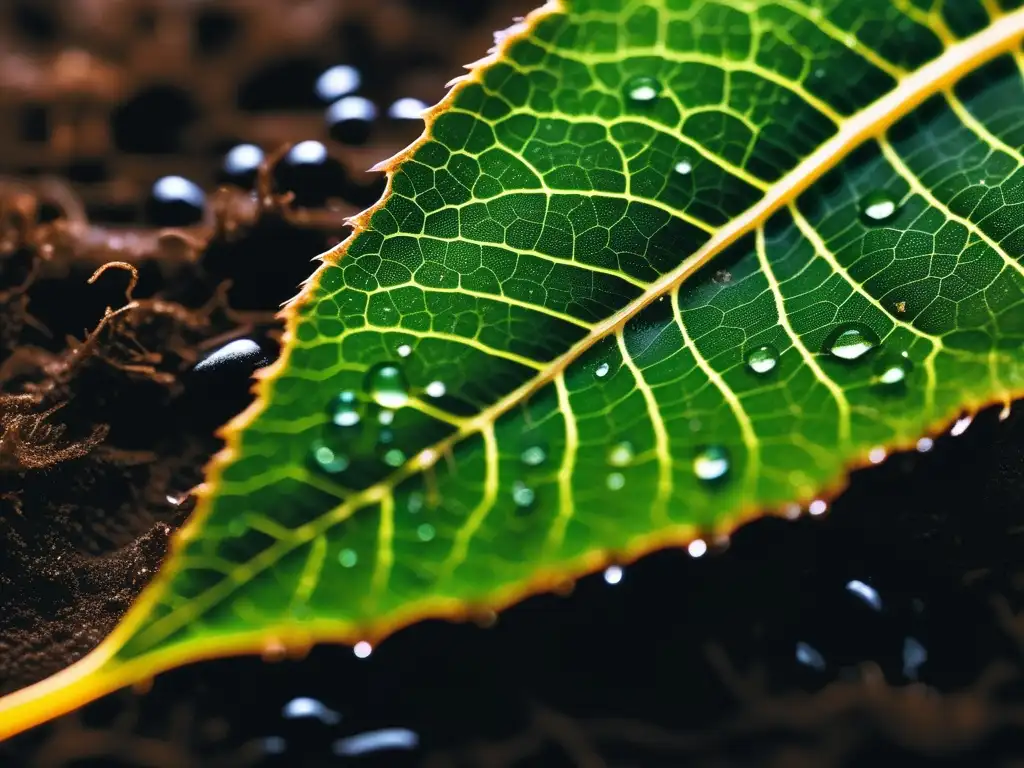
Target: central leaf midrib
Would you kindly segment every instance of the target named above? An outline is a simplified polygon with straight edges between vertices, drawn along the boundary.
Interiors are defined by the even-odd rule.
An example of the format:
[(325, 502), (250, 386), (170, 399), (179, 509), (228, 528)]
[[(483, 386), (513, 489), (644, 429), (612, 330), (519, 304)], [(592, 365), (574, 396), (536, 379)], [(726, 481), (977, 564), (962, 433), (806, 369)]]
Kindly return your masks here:
[[(1024, 8), (1002, 16), (984, 30), (947, 48), (940, 56), (905, 77), (884, 96), (839, 124), (837, 133), (766, 191), (760, 201), (716, 231), (703, 246), (674, 269), (650, 284), (642, 294), (613, 315), (594, 325), (591, 331), (531, 379), (473, 417), (445, 439), (424, 450), (386, 478), (361, 491), (298, 530), (290, 540), (278, 542), (245, 565), (251, 577), (361, 509), (385, 501), (400, 482), (428, 468), (465, 438), (488, 429), (499, 417), (560, 376), (568, 366), (599, 341), (616, 332), (658, 297), (670, 292), (719, 253), (764, 223), (770, 216), (788, 204), (863, 143), (879, 135), (932, 96), (952, 86), (966, 74), (1010, 50), (1024, 37)], [(191, 614), (199, 615), (235, 589), (232, 579), (225, 579), (193, 600)], [(145, 628), (142, 634), (156, 634), (155, 643), (181, 627), (182, 611), (174, 611)], [(444, 103), (450, 103), (460, 89), (480, 78), (481, 66), (457, 82)], [(356, 219), (357, 228), (339, 251), (363, 232), (370, 211)], [(153, 601), (175, 573), (170, 569), (150, 591)], [(533, 26), (529, 25), (503, 40), (501, 49), (529, 33)], [(146, 612), (143, 599), (136, 604), (137, 627), (145, 621)], [(422, 140), (394, 159), (406, 159), (429, 134), (429, 125)], [(534, 24), (549, 14), (536, 12), (528, 18)], [(136, 633), (123, 624), (126, 639)], [(380, 166), (393, 169), (395, 165), (387, 161)], [(196, 521), (206, 517), (197, 510)], [(260, 568), (252, 568), (255, 560), (260, 560)], [(479, 63), (486, 65), (493, 60), (489, 58)]]

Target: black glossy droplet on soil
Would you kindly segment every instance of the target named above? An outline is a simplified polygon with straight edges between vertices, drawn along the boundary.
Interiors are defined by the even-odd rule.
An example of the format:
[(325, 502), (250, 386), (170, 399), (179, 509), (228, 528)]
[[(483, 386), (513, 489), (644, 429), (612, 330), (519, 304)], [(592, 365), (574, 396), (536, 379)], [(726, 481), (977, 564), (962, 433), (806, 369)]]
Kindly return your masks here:
[(236, 185), (244, 189), (248, 189), (254, 186), (258, 170), (265, 156), (261, 148), (253, 144), (242, 143), (233, 147), (226, 153), (218, 179), (222, 182)]
[(347, 175), (341, 163), (330, 156), (325, 145), (320, 142), (310, 140), (297, 143), (275, 167), (274, 174), (275, 186), (278, 192), (292, 191), (295, 195), (294, 204), (299, 207), (312, 208), (323, 207), (328, 199), (334, 197), (340, 198), (344, 197), (347, 184)]
[(146, 203), (146, 218), (149, 223), (162, 227), (178, 227), (192, 225), (202, 221), (205, 203), (205, 196), (202, 190), (193, 182), (180, 176), (165, 176), (154, 183), (151, 193)]
[(215, 373), (244, 372), (249, 375), (255, 370), (268, 362), (267, 358), (259, 344), (250, 339), (236, 339), (215, 350), (197, 363), (193, 368), (194, 372), (207, 373)]
[(347, 96), (337, 101), (327, 109), (325, 116), (329, 131), (331, 137), (340, 143), (352, 145), (360, 145), (366, 143), (370, 137), (377, 114), (377, 108), (375, 104), (366, 98), (358, 96)]

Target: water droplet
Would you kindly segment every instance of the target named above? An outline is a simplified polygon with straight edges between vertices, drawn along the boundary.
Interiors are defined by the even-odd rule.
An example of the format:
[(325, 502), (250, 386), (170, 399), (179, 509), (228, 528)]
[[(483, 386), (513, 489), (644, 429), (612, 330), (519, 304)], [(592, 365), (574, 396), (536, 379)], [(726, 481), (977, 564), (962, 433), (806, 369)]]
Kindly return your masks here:
[(417, 733), (406, 728), (391, 727), (370, 731), (338, 739), (333, 742), (331, 748), (335, 755), (346, 757), (366, 755), (378, 752), (394, 750), (415, 750), (419, 744), (419, 737)]
[(632, 461), (634, 457), (634, 450), (631, 443), (624, 441), (615, 445), (609, 450), (607, 459), (609, 464), (618, 467), (623, 467), (629, 465)]
[(656, 79), (646, 76), (639, 76), (630, 79), (625, 85), (624, 92), (628, 100), (635, 105), (644, 105), (649, 104), (655, 101), (661, 92), (661, 85)]
[(311, 452), (312, 458), (317, 467), (326, 472), (333, 474), (344, 472), (349, 467), (349, 461), (347, 457), (337, 452), (321, 440), (316, 440), (311, 447)]
[(399, 367), (392, 363), (380, 363), (371, 368), (367, 374), (365, 385), (368, 392), (374, 401), (380, 406), (391, 409), (400, 408), (408, 402), (408, 386), (405, 376)]
[(896, 199), (887, 192), (877, 191), (867, 195), (861, 202), (861, 211), (862, 219), (868, 224), (875, 224), (887, 222), (896, 214), (898, 208)]
[(435, 538), (436, 532), (434, 526), (428, 523), (423, 523), (417, 529), (417, 536), (421, 542), (428, 542)]
[(357, 69), (348, 65), (337, 65), (329, 68), (322, 73), (316, 81), (315, 90), (318, 96), (326, 102), (332, 102), (344, 96), (357, 90), (361, 84), (361, 75)]
[(821, 499), (816, 499), (810, 503), (808, 510), (811, 515), (815, 516), (819, 516), (827, 510), (827, 502)]
[(409, 356), (412, 352), (412, 347), (408, 344), (402, 344), (397, 348), (397, 352), (400, 357), (405, 358)]
[(309, 697), (296, 697), (287, 703), (282, 710), (282, 716), (287, 719), (315, 718), (328, 725), (334, 725), (341, 721), (341, 717), (339, 713), (329, 708), (317, 699)]
[(879, 384), (891, 386), (903, 383), (913, 368), (913, 364), (906, 351), (898, 353), (888, 353), (879, 358), (875, 366), (876, 380)]
[(876, 465), (881, 463), (887, 458), (887, 453), (884, 447), (874, 447), (869, 452), (868, 458), (871, 463)]
[(513, 483), (512, 496), (513, 500), (516, 505), (521, 508), (526, 508), (532, 505), (535, 500), (535, 491), (527, 486), (521, 481), (516, 481)]
[(250, 374), (253, 370), (266, 364), (267, 360), (260, 347), (257, 343), (249, 339), (236, 339), (219, 348), (205, 357), (194, 366), (193, 370), (199, 372), (213, 370), (237, 369)]
[(197, 224), (202, 220), (206, 201), (204, 192), (197, 184), (181, 176), (173, 175), (160, 178), (153, 185), (150, 197), (146, 204), (147, 219), (154, 225), (166, 227), (182, 227)]
[(433, 398), (438, 398), (443, 396), (446, 392), (446, 387), (444, 383), (440, 381), (434, 381), (427, 385), (425, 391), (427, 395)]
[(606, 481), (607, 488), (610, 490), (619, 490), (623, 488), (625, 484), (625, 478), (623, 474), (619, 472), (612, 472), (607, 476)]
[(598, 378), (603, 378), (609, 373), (610, 367), (608, 363), (602, 362), (595, 370), (595, 376)]
[(393, 448), (386, 451), (383, 457), (384, 463), (393, 468), (401, 467), (405, 463), (406, 459), (404, 452), (399, 449)]
[(339, 564), (343, 567), (348, 568), (354, 567), (358, 562), (358, 553), (354, 550), (350, 548), (340, 550), (338, 557)]
[(769, 372), (775, 368), (778, 363), (779, 357), (777, 350), (772, 345), (762, 345), (750, 351), (746, 357), (746, 363), (749, 369), (755, 373), (760, 374), (764, 374)]
[(826, 667), (826, 663), (822, 654), (813, 647), (803, 641), (796, 644), (796, 650), (795, 655), (798, 662), (819, 671), (823, 671)]
[(675, 165), (675, 170), (678, 174), (686, 176), (692, 172), (693, 168), (692, 164), (687, 160), (682, 160)]
[(361, 410), (356, 395), (353, 391), (347, 390), (342, 392), (337, 395), (333, 402), (330, 410), (331, 420), (334, 425), (341, 427), (351, 427), (357, 425), (361, 419)]
[(427, 104), (418, 99), (410, 97), (403, 97), (394, 101), (388, 108), (388, 117), (394, 120), (417, 120), (422, 119), (423, 113), (429, 108)]
[(702, 557), (707, 552), (708, 548), (707, 543), (702, 539), (696, 539), (687, 545), (687, 551), (690, 556), (694, 558)]
[(854, 579), (850, 581), (846, 584), (846, 590), (858, 597), (874, 610), (879, 611), (882, 609), (882, 601), (880, 595), (874, 588), (862, 581)]
[[(384, 426), (388, 426), (393, 423), (395, 416), (395, 412), (388, 410), (381, 410), (378, 415), (378, 423)], [(382, 442), (389, 442), (386, 440), (382, 440)]]
[(969, 427), (973, 420), (973, 416), (967, 415), (958, 419), (950, 430), (950, 434), (955, 437), (963, 434)]
[(926, 436), (919, 439), (917, 443), (916, 447), (919, 452), (924, 453), (929, 452), (933, 448), (934, 444), (934, 440), (931, 438)]
[(921, 666), (928, 661), (928, 655), (927, 650), (920, 641), (908, 635), (905, 639), (903, 647), (903, 671), (905, 676), (909, 679), (916, 680)]
[(836, 358), (852, 361), (860, 358), (879, 345), (879, 340), (876, 334), (867, 326), (855, 323), (839, 325), (830, 335), (826, 341), (825, 351)]
[(544, 462), (546, 458), (546, 451), (540, 446), (532, 446), (525, 449), (521, 454), (521, 460), (525, 465), (533, 467), (538, 466)]
[(370, 656), (373, 649), (370, 643), (365, 641), (360, 641), (354, 646), (353, 651), (358, 658), (364, 659)]
[(259, 146), (247, 143), (237, 145), (226, 153), (222, 167), (223, 175), (223, 180), (232, 182), (244, 188), (250, 188), (255, 181), (258, 169), (264, 159), (264, 152)]
[(326, 110), (325, 117), (331, 137), (342, 144), (353, 145), (360, 145), (366, 143), (370, 136), (373, 123), (377, 116), (377, 108), (375, 104), (364, 97), (351, 95), (342, 98), (334, 103)]
[(699, 479), (707, 481), (718, 480), (725, 476), (729, 470), (730, 464), (728, 454), (724, 448), (719, 446), (708, 446), (701, 450), (694, 461), (694, 471)]
[(613, 585), (620, 583), (623, 577), (623, 570), (620, 566), (614, 565), (608, 567), (604, 572), (604, 579), (608, 584)]

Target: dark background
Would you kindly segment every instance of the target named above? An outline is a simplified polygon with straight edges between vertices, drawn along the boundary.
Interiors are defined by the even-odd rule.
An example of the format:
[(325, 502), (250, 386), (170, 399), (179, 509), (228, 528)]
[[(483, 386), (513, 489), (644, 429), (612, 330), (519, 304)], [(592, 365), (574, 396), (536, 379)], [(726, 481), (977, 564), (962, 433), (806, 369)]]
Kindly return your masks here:
[[(188, 512), (186, 493), (217, 446), (212, 430), (244, 407), (254, 358), (203, 373), (191, 370), (197, 360), (226, 341), (245, 336), (275, 354), (275, 310), (311, 271), (310, 259), (345, 236), (343, 219), (376, 200), (382, 181), (362, 170), (411, 142), (422, 123), (387, 117), (388, 106), (402, 96), (437, 102), (446, 81), (489, 48), (491, 31), (506, 26), (531, 3), (362, 0), (4, 0), (0, 16), (0, 393), (30, 395), (34, 415), (61, 404), (45, 421), (48, 438), (0, 461), (0, 694), (39, 679), (82, 655), (110, 629), (160, 561), (167, 534)], [(614, 586), (598, 574), (579, 580), (571, 594), (537, 596), (501, 614), (492, 627), (429, 621), (402, 631), (359, 660), (347, 647), (317, 647), (303, 659), (240, 658), (199, 664), (159, 676), (148, 691), (125, 691), (0, 745), (0, 766), (663, 766), (1024, 765), (1022, 566), (1024, 419), (1017, 410), (1001, 421), (997, 409), (981, 413), (960, 437), (940, 436), (931, 451), (899, 455), (857, 475), (823, 516), (758, 520), (700, 559), (672, 549), (628, 566)], [(295, 192), (292, 202), (252, 203), (253, 174), (227, 174), (223, 157), (238, 142), (253, 142), (267, 152), (302, 140), (324, 141), (330, 159), (314, 165), (271, 163), (262, 193)], [(378, 105), (378, 117), (329, 127), (314, 85), (321, 72), (336, 64), (353, 65), (363, 75), (359, 93)], [(101, 263), (116, 258), (137, 266), (141, 305), (99, 329), (85, 363), (72, 365), (70, 353), (100, 323), (105, 307), (123, 306), (127, 272), (109, 273), (91, 287), (84, 282)], [(382, 728), (404, 728), (417, 735), (416, 749), (381, 749), (355, 758), (335, 754), (340, 739)], [(185, 175), (207, 193), (202, 206), (153, 200), (153, 183), (169, 173)], [(313, 697), (331, 711), (321, 718), (284, 716), (295, 697)], [(29, 436), (0, 395), (0, 426)], [(88, 453), (51, 461), (62, 446), (89, 444)], [(171, 238), (155, 236), (161, 226), (179, 226)]]

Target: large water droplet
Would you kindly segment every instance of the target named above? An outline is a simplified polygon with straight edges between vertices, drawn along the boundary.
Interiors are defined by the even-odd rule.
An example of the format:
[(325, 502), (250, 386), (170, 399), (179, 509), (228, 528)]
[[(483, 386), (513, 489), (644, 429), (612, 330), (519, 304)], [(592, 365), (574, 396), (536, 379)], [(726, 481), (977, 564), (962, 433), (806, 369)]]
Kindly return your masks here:
[(529, 507), (534, 503), (536, 495), (534, 490), (521, 481), (514, 481), (512, 491), (512, 497), (515, 504), (519, 507), (524, 509)]
[(624, 92), (628, 100), (635, 105), (644, 105), (649, 104), (656, 100), (662, 90), (661, 85), (656, 79), (646, 76), (634, 77), (627, 81), (624, 87)]
[(772, 345), (762, 345), (750, 351), (746, 357), (746, 363), (749, 369), (755, 373), (760, 374), (766, 374), (775, 368), (778, 363), (779, 357), (777, 350)]
[(611, 447), (608, 453), (608, 463), (616, 467), (623, 467), (629, 465), (632, 461), (634, 457), (634, 451), (633, 447), (629, 442), (623, 441)]
[(729, 471), (730, 463), (727, 451), (722, 446), (707, 446), (700, 451), (694, 461), (694, 472), (699, 479), (706, 481), (711, 481), (723, 478)]
[(366, 143), (371, 134), (373, 123), (377, 116), (377, 108), (374, 103), (361, 96), (350, 95), (340, 99), (334, 103), (326, 110), (325, 117), (331, 137), (340, 143), (350, 145)]
[(315, 88), (317, 95), (325, 101), (332, 102), (357, 90), (361, 84), (361, 75), (356, 68), (346, 65), (337, 65), (331, 67), (322, 73), (316, 81)]
[(830, 335), (825, 344), (825, 351), (836, 358), (850, 361), (857, 360), (879, 345), (879, 340), (876, 334), (868, 327), (862, 324), (853, 323), (839, 325)]
[(355, 393), (349, 390), (340, 393), (334, 400), (330, 409), (331, 422), (340, 427), (351, 427), (357, 425), (361, 419), (361, 409)]
[(333, 474), (344, 472), (349, 467), (349, 462), (348, 458), (320, 440), (316, 440), (311, 447), (311, 453), (312, 459), (318, 468), (326, 472)]
[(408, 384), (402, 371), (395, 363), (380, 363), (371, 368), (366, 377), (365, 386), (368, 393), (377, 404), (385, 408), (394, 409), (404, 406), (408, 401)]
[(904, 352), (887, 354), (880, 358), (876, 364), (875, 369), (877, 382), (882, 385), (891, 386), (904, 383), (913, 367), (913, 363), (909, 358), (908, 353)]
[(867, 195), (861, 202), (861, 215), (866, 224), (875, 224), (884, 223), (893, 218), (898, 209), (897, 201), (891, 194), (881, 191), (876, 191)]

